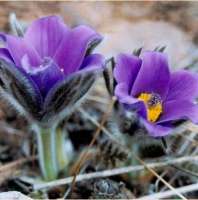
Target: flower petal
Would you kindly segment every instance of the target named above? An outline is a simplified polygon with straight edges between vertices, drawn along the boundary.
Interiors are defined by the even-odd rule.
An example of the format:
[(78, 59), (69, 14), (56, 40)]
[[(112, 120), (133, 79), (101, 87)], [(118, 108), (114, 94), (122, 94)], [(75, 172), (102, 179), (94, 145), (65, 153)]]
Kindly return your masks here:
[(86, 26), (82, 25), (73, 29), (70, 33), (70, 34), (65, 37), (64, 38), (55, 55), (54, 58), (57, 64), (63, 68), (64, 68), (64, 72), (66, 76), (67, 75), (76, 71), (79, 69), (82, 63), (85, 56), (87, 50), (91, 44), (102, 40), (102, 37), (92, 29)]
[(142, 118), (141, 117), (140, 121), (146, 129), (147, 130), (149, 135), (153, 137), (162, 137), (168, 135), (172, 132), (172, 128), (168, 126), (165, 126), (157, 124), (151, 123), (146, 120)]
[(35, 49), (42, 58), (47, 57), (53, 57), (56, 51), (61, 43), (62, 40), (65, 35), (69, 34), (70, 29), (66, 26), (61, 18), (57, 16), (47, 16), (34, 21), (28, 28), (26, 32), (24, 37), (26, 42), (35, 48)]
[(103, 69), (103, 68), (105, 61), (104, 57), (102, 55), (98, 54), (90, 54), (92, 55), (88, 55), (87, 58), (86, 56), (80, 68), (80, 70), (88, 70), (99, 69)]
[(6, 34), (5, 34), (1, 32), (0, 33), (0, 43), (3, 43), (3, 45), (6, 41)]
[(40, 90), (40, 91), (42, 95), (44, 99), (45, 97), (49, 91), (58, 81), (62, 80), (65, 76), (64, 74), (56, 64), (57, 63), (54, 63), (52, 59), (48, 58), (46, 58), (41, 65), (36, 68), (34, 67), (29, 66), (29, 68), (26, 68), (26, 72), (29, 74)]
[(190, 72), (184, 70), (180, 70), (171, 74), (170, 84), (168, 94), (166, 100), (167, 101), (174, 100), (185, 99), (190, 101), (196, 99), (194, 98), (198, 97), (198, 78), (197, 74), (194, 74)]
[(171, 121), (175, 120), (186, 119), (190, 119), (192, 122), (197, 123), (198, 121), (198, 105), (195, 104), (189, 101), (185, 100), (174, 100), (166, 102), (163, 105), (163, 111), (162, 115), (158, 121), (157, 123), (159, 124), (159, 123)]
[(136, 78), (141, 66), (142, 61), (141, 60), (141, 59), (136, 56), (127, 54), (119, 54), (116, 59), (116, 65), (114, 69), (114, 76), (117, 82), (118, 83), (122, 83), (122, 82), (127, 84), (129, 90), (131, 90), (133, 84)]
[(128, 94), (128, 87), (126, 83), (121, 83), (117, 85), (115, 89), (115, 96), (118, 98), (119, 102), (123, 104), (125, 108), (129, 110), (133, 110), (137, 112), (139, 115), (145, 118), (146, 118), (147, 114), (146, 108), (144, 102), (139, 100), (135, 98), (134, 98)]
[(144, 92), (149, 93), (156, 93), (160, 95), (163, 100), (166, 97), (169, 86), (170, 74), (167, 59), (166, 54), (158, 52), (152, 51), (153, 52), (150, 51), (143, 53), (142, 60), (142, 65), (132, 88), (132, 94), (133, 96), (137, 96)]
[(6, 46), (10, 53), (15, 63), (18, 67), (21, 66), (21, 61), (24, 55), (27, 55), (29, 58), (31, 65), (36, 66), (40, 65), (41, 59), (40, 57), (34, 48), (28, 44), (26, 42), (23, 38), (19, 38), (14, 36), (8, 35), (6, 35)]
[(2, 58), (9, 62), (14, 62), (9, 52), (6, 48), (0, 48), (0, 58)]
[(132, 104), (140, 102), (143, 102), (139, 100), (130, 96), (128, 92), (128, 85), (125, 83), (118, 83), (120, 84), (116, 85), (115, 90), (115, 96), (117, 96), (118, 100), (122, 103), (128, 104)]

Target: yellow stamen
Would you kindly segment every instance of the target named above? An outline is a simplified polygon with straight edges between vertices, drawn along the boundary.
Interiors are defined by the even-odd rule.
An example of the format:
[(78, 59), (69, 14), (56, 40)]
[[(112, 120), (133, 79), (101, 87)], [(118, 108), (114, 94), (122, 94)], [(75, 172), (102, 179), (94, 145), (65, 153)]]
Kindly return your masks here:
[(147, 110), (147, 119), (151, 122), (156, 122), (162, 112), (162, 106), (160, 98), (154, 94), (150, 93), (141, 93), (138, 98), (138, 99), (143, 101), (145, 103)]

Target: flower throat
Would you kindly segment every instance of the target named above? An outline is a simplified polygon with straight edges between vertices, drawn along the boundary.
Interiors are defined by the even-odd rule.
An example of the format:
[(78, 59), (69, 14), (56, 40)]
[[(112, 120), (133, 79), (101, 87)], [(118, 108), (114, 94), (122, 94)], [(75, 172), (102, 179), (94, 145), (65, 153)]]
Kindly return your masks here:
[(138, 97), (138, 99), (143, 101), (145, 103), (147, 111), (147, 119), (151, 122), (156, 122), (159, 118), (162, 112), (162, 106), (161, 99), (159, 95), (154, 93), (141, 93)]

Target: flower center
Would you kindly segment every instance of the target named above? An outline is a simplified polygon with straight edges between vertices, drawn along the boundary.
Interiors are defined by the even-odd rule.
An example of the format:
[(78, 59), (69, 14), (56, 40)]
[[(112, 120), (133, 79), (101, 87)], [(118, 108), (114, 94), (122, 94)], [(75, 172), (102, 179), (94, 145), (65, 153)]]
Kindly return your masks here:
[(141, 93), (138, 97), (138, 99), (143, 101), (145, 103), (147, 110), (147, 119), (151, 122), (156, 122), (161, 114), (162, 112), (162, 105), (160, 96), (158, 94), (150, 93)]

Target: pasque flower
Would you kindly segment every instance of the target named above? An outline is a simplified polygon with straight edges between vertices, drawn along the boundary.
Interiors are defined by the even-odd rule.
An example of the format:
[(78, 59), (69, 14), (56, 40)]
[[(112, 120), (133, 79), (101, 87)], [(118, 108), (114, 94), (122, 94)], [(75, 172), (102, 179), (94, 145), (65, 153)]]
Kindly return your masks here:
[(31, 114), (31, 116), (39, 121), (47, 121), (53, 117), (57, 117), (56, 114), (62, 112), (66, 108), (70, 108), (83, 97), (92, 85), (96, 77), (97, 72), (102, 69), (103, 61), (103, 57), (99, 54), (91, 54), (91, 50), (102, 40), (101, 36), (88, 26), (82, 25), (72, 28), (65, 25), (61, 18), (54, 16), (47, 16), (34, 21), (27, 29), (23, 37), (19, 37), (5, 34), (0, 34), (0, 37), (4, 44), (4, 48), (0, 48), (0, 69), (1, 85), (5, 90), (7, 95), (11, 95), (20, 105), (23, 108)]
[(45, 180), (52, 180), (57, 178), (59, 171), (66, 169), (70, 157), (65, 150), (65, 137), (64, 132), (59, 125), (60, 121), (74, 109), (76, 105), (88, 91), (93, 84), (98, 74), (102, 71), (104, 59), (100, 54), (92, 54), (93, 48), (103, 39), (100, 35), (88, 26), (81, 25), (74, 28), (69, 28), (58, 16), (51, 16), (41, 18), (33, 22), (27, 29), (25, 33), (18, 22), (15, 17), (11, 22), (14, 26), (14, 32), (18, 32), (19, 37), (1, 33), (0, 38), (3, 43), (4, 47), (0, 49), (0, 95), (6, 99), (19, 111), (24, 114), (31, 124), (37, 138), (38, 156), (41, 171)]
[(198, 95), (198, 76), (190, 72), (184, 70), (176, 71), (171, 73), (169, 67), (166, 54), (161, 52), (153, 51), (146, 51), (139, 56), (124, 54), (119, 54), (116, 59), (116, 65), (114, 70), (114, 74), (117, 84), (115, 88), (115, 94), (126, 110), (131, 110), (136, 111), (142, 123), (148, 131), (151, 136), (157, 137), (164, 136), (171, 133), (173, 122), (180, 120), (184, 120), (188, 119), (195, 123), (198, 123), (198, 106), (195, 102), (195, 99)]

